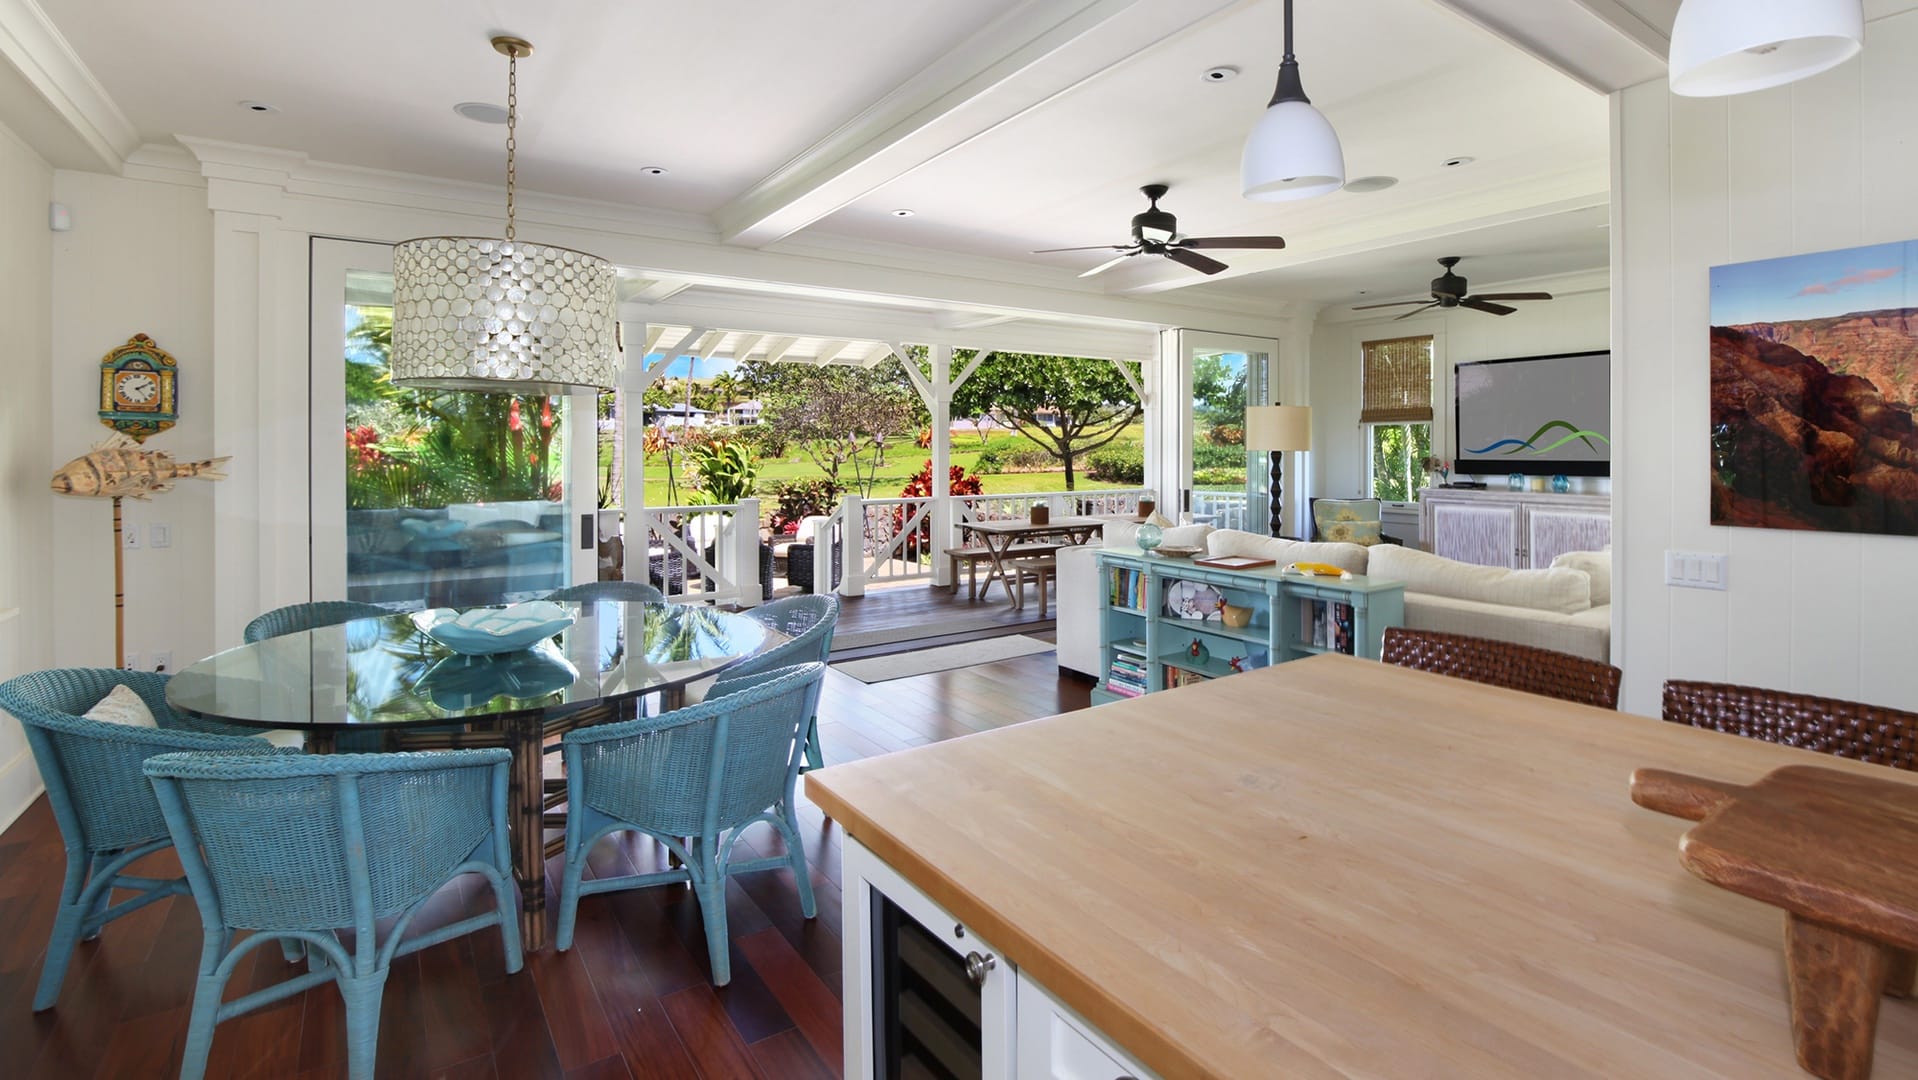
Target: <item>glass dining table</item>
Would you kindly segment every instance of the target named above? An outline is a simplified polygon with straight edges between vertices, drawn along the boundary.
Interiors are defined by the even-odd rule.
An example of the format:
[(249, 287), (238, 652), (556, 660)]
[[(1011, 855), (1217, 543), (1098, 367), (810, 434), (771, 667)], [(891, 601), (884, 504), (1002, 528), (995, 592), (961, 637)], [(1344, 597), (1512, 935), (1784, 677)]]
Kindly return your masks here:
[(509, 817), (525, 948), (538, 950), (547, 944), (545, 862), (564, 842), (544, 833), (563, 826), (564, 815), (550, 812), (564, 799), (565, 781), (544, 777), (545, 744), (568, 730), (618, 718), (646, 694), (661, 692), (667, 706), (680, 699), (686, 686), (787, 640), (786, 636), (747, 616), (694, 605), (600, 601), (562, 604), (576, 619), (570, 626), (526, 649), (485, 656), (460, 655), (435, 640), (424, 629), (445, 611), (358, 620), (241, 645), (182, 668), (167, 684), (167, 702), (174, 710), (241, 725), (302, 732), (310, 753), (371, 749), (423, 750), (504, 746), (513, 754)]

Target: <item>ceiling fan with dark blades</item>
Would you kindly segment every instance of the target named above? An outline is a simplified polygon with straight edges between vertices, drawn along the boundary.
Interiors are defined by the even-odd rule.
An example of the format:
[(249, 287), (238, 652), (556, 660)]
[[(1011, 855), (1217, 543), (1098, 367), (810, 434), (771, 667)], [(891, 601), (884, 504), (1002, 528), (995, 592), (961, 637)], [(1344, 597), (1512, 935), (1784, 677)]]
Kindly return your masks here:
[(1151, 204), (1148, 209), (1133, 217), (1131, 223), (1132, 240), (1130, 244), (1041, 249), (1033, 254), (1084, 251), (1116, 251), (1118, 255), (1080, 275), (1084, 277), (1094, 276), (1138, 255), (1159, 255), (1205, 274), (1212, 275), (1228, 269), (1228, 264), (1198, 253), (1198, 249), (1281, 249), (1285, 247), (1284, 238), (1276, 236), (1189, 237), (1178, 234), (1176, 216), (1158, 207), (1158, 200), (1167, 194), (1168, 185), (1152, 184), (1140, 188)]
[(1450, 309), (1462, 307), (1499, 316), (1513, 314), (1517, 309), (1499, 301), (1552, 301), (1552, 294), (1543, 292), (1500, 293), (1469, 295), (1467, 280), (1452, 270), (1462, 257), (1451, 256), (1437, 259), (1446, 272), (1430, 282), (1431, 300), (1400, 301), (1358, 306), (1352, 310), (1368, 310), (1411, 305), (1414, 309), (1398, 316), (1394, 321), (1401, 321), (1434, 308)]

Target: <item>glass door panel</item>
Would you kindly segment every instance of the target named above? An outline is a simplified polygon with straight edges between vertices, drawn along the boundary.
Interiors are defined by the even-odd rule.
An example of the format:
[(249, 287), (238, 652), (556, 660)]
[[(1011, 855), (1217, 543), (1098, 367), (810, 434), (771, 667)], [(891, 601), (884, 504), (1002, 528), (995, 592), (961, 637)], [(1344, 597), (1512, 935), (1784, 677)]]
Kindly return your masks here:
[(1248, 452), (1245, 446), (1245, 411), (1248, 404), (1269, 404), (1275, 341), (1195, 332), (1181, 333), (1185, 393), (1181, 396), (1182, 472), (1187, 495), (1184, 506), (1194, 522), (1263, 533), (1268, 516), (1265, 455)]
[[(578, 529), (571, 498), (580, 483), (569, 472), (571, 403), (567, 397), (414, 390), (392, 385), (388, 363), (392, 329), (390, 247), (334, 241), (315, 249), (314, 460), (314, 596), (378, 604), (399, 611), (509, 603), (539, 597), (574, 580)], [(324, 335), (333, 347), (323, 352), (318, 344)]]

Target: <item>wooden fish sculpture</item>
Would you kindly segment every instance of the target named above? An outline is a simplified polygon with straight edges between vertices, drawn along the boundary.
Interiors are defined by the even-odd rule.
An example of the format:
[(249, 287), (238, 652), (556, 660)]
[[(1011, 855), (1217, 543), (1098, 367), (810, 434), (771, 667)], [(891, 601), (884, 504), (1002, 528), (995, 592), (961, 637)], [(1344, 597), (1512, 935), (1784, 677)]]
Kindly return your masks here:
[(226, 479), (219, 467), (231, 459), (224, 457), (184, 463), (176, 462), (164, 451), (139, 449), (136, 441), (123, 434), (118, 434), (94, 447), (89, 453), (66, 464), (54, 474), (50, 486), (55, 493), (86, 497), (128, 497), (146, 500), (151, 494), (171, 490), (176, 479), (187, 478), (214, 481)]

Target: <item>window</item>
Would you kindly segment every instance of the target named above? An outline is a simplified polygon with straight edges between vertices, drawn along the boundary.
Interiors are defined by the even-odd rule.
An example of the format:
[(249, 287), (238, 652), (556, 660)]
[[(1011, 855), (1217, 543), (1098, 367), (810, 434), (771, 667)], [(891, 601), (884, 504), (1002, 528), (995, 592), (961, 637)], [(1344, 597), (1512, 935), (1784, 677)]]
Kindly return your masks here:
[(1371, 496), (1385, 501), (1414, 502), (1424, 479), (1424, 461), (1431, 453), (1433, 337), (1425, 336), (1366, 342), (1362, 346), (1362, 401), (1360, 423), (1366, 428), (1368, 488)]

